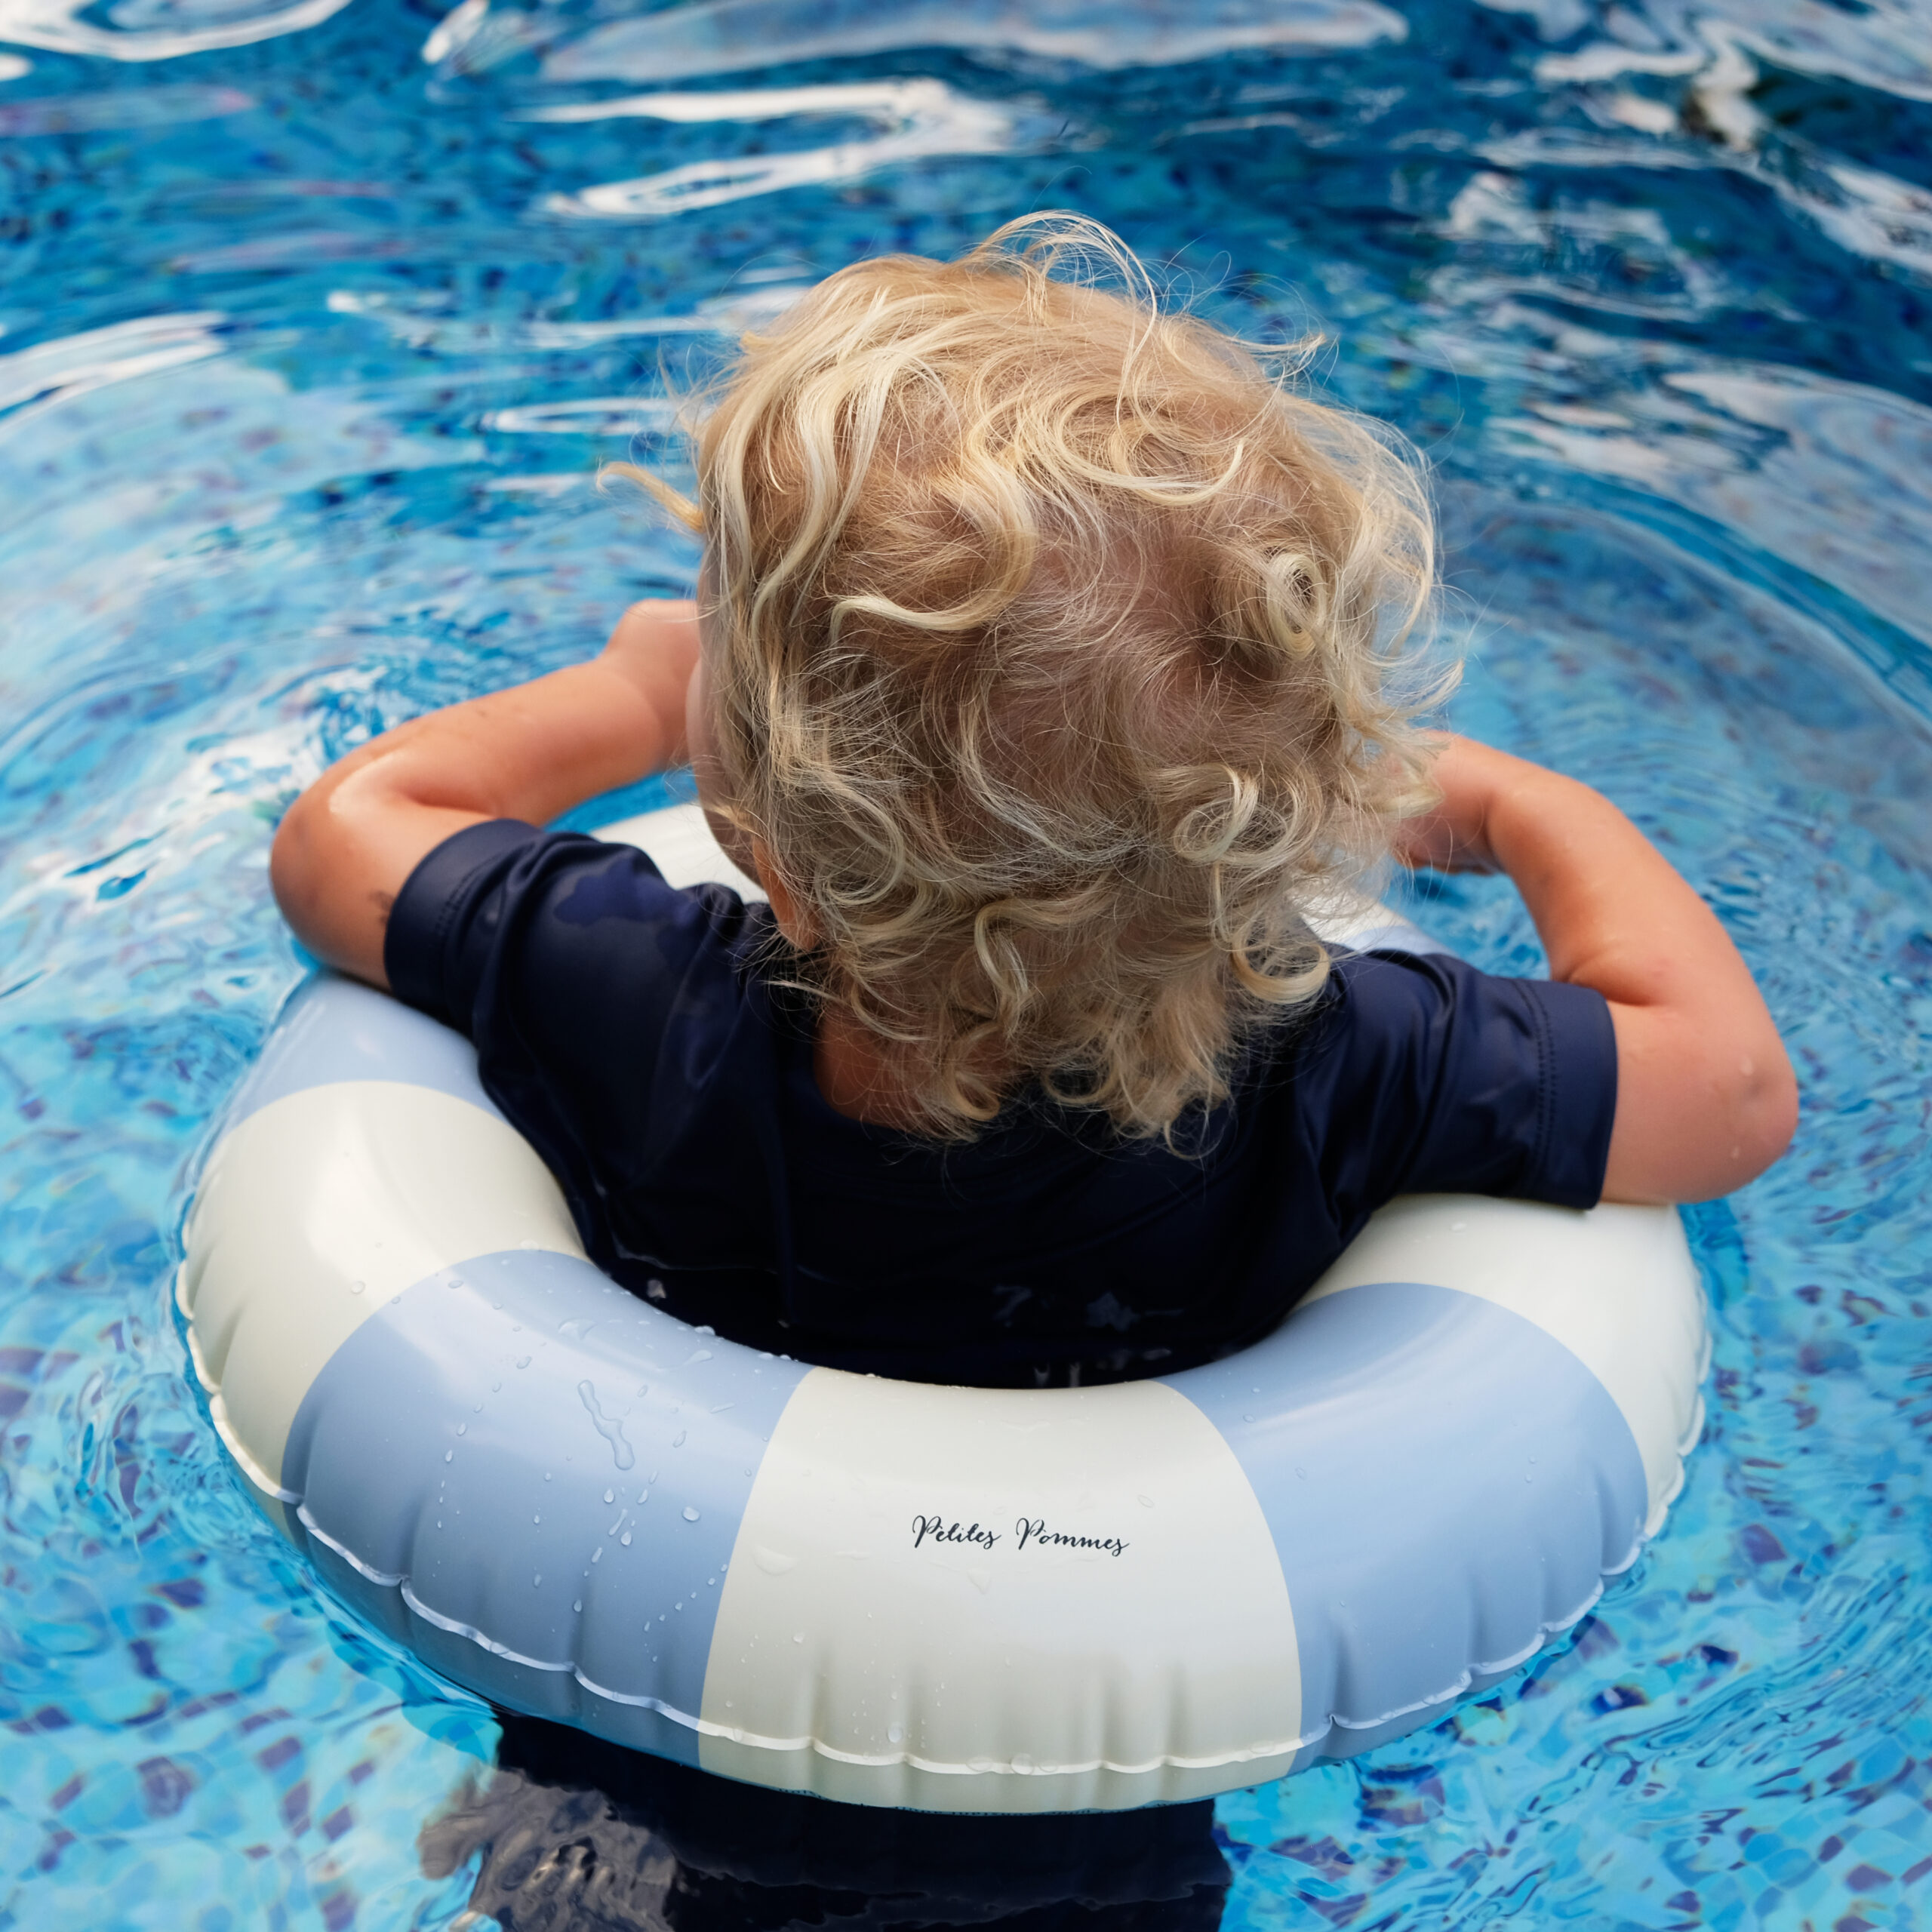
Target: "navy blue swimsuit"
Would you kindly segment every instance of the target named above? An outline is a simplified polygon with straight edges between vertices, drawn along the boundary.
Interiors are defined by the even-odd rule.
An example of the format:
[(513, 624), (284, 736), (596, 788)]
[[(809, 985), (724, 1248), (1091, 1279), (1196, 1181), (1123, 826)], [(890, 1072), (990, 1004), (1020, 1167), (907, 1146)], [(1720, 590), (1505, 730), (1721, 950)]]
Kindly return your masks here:
[(1616, 1099), (1617, 1054), (1607, 1004), (1586, 988), (1491, 977), (1445, 956), (1341, 955), (1323, 995), (1249, 1051), (1230, 1102), (1195, 1124), (1186, 1151), (1118, 1139), (1103, 1116), (1023, 1096), (974, 1143), (943, 1146), (848, 1118), (823, 1100), (814, 1075), (811, 1012), (758, 971), (774, 942), (770, 910), (717, 886), (672, 889), (637, 850), (500, 820), (460, 832), (423, 860), (392, 908), (385, 964), (396, 993), (475, 1040), (485, 1087), (558, 1177), (591, 1257), (630, 1289), (740, 1341), (820, 1363), (921, 1380), (1021, 1386), (1162, 1374), (1226, 1353), (1266, 1334), (1384, 1201), (1405, 1192), (1474, 1191), (1585, 1208), (1599, 1196)]

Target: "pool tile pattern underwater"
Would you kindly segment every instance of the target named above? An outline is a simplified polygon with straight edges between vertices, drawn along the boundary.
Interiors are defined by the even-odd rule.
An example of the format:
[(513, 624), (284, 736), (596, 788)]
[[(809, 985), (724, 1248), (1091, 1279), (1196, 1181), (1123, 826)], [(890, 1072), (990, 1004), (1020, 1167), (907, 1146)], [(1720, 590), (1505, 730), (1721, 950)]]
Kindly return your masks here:
[[(1802, 0), (1088, 0), (464, 3), (446, 16), (414, 0), (0, 0), (0, 1926), (433, 1927), (478, 1909), (511, 1926), (1006, 1923), (1102, 1927), (1904, 1927), (1932, 1916), (1932, 1740), (1927, 1632), (1932, 822), (1932, 5), (1838, 10)], [(278, 811), (323, 762), (395, 718), (584, 653), (627, 598), (687, 586), (693, 552), (592, 477), (627, 451), (678, 470), (675, 394), (800, 285), (865, 251), (953, 251), (1016, 211), (1057, 205), (1113, 222), (1211, 314), (1267, 340), (1324, 331), (1311, 379), (1407, 430), (1434, 463), (1451, 543), (1450, 619), (1474, 647), (1457, 722), (1594, 780), (1629, 807), (1712, 899), (1761, 973), (1801, 1066), (1806, 1114), (1792, 1155), (1737, 1198), (1690, 1214), (1717, 1332), (1709, 1435), (1666, 1534), (1557, 1655), (1401, 1744), (1152, 1826), (1133, 1883), (1106, 1834), (1069, 1826), (1051, 1872), (1026, 1844), (867, 1838), (823, 1813), (756, 1820), (510, 1726), (389, 1651), (322, 1598), (242, 1498), (190, 1389), (168, 1293), (192, 1156), (302, 966), (268, 902), (263, 859)], [(1507, 890), (1474, 881), (1417, 893), (1417, 916), (1491, 967), (1534, 970), (1534, 938)], [(788, 1866), (740, 1857), (731, 1830), (803, 1847)]]

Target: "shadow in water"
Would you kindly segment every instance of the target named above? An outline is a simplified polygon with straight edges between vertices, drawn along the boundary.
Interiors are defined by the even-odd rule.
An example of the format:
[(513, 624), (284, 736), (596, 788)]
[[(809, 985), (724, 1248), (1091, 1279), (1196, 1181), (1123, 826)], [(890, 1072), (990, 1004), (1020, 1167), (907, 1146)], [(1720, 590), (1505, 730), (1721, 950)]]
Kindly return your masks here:
[(794, 1927), (836, 1932), (915, 1932), (915, 1928), (997, 1927), (1002, 1932), (1214, 1932), (1230, 1876), (1214, 1840), (1212, 1804), (1204, 1802), (1121, 1814), (1009, 1817), (938, 1816), (860, 1807), (746, 1786), (623, 1750), (563, 1726), (505, 1713), (497, 1770), (488, 1786), (423, 1829), (419, 1843), (426, 1873), (445, 1878), (480, 1850), (483, 1860), (470, 1904), (509, 1932), (786, 1932)]

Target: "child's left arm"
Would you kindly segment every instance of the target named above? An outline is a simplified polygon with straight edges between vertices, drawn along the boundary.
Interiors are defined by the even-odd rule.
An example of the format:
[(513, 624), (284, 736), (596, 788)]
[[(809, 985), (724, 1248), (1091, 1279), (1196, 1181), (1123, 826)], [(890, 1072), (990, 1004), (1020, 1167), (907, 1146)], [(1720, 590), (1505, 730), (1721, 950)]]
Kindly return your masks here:
[(1549, 958), (1551, 978), (1593, 988), (1607, 1001), (1617, 1048), (1617, 1100), (1603, 1190), (1605, 1199), (1635, 1202), (1697, 1201), (1725, 1193), (1755, 1177), (1781, 1155), (1792, 1137), (1798, 1111), (1795, 1077), (1773, 1020), (1747, 967), (1712, 912), (1634, 825), (1605, 798), (1576, 781), (1466, 739), (1445, 737), (1434, 772), (1442, 798), (1437, 811), (1405, 827), (1401, 855), (1410, 863), (1450, 869), (1502, 870), (1513, 880), (1531, 913)]
[(662, 600), (631, 606), (597, 658), (524, 685), (437, 711), (386, 732), (335, 764), (297, 798), (278, 828), (270, 855), (271, 881), (279, 907), (300, 939), (318, 958), (386, 989), (383, 947), (389, 909), (416, 865), (443, 840), (473, 823), (506, 817), (542, 824), (585, 799), (629, 783), (685, 757), (685, 700), (699, 650), (695, 605)]

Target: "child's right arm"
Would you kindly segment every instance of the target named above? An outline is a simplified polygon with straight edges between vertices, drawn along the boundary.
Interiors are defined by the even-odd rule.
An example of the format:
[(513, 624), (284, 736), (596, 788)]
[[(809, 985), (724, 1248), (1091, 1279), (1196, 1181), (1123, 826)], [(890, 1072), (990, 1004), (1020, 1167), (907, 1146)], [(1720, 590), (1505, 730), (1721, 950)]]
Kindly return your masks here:
[(699, 651), (697, 613), (691, 603), (657, 599), (630, 607), (598, 657), (532, 681), (411, 719), (349, 753), (310, 785), (285, 814), (271, 848), (271, 880), (278, 906), (300, 939), (318, 958), (386, 989), (385, 945), (389, 910), (418, 862), (450, 835), (488, 819), (512, 817), (541, 824), (586, 799), (631, 783), (685, 756), (686, 697)]
[(1795, 1128), (1798, 1090), (1790, 1062), (1749, 971), (1714, 915), (1644, 836), (1608, 801), (1583, 784), (1469, 740), (1448, 738), (1434, 771), (1444, 799), (1435, 814), (1411, 823), (1398, 855), (1409, 863), (1445, 869), (1502, 870), (1521, 891), (1546, 947), (1552, 978), (1594, 988), (1608, 1001), (1618, 1048), (1618, 1094), (1603, 1197), (1628, 1202), (1680, 1202), (1715, 1198), (1751, 1180), (1783, 1154)]

